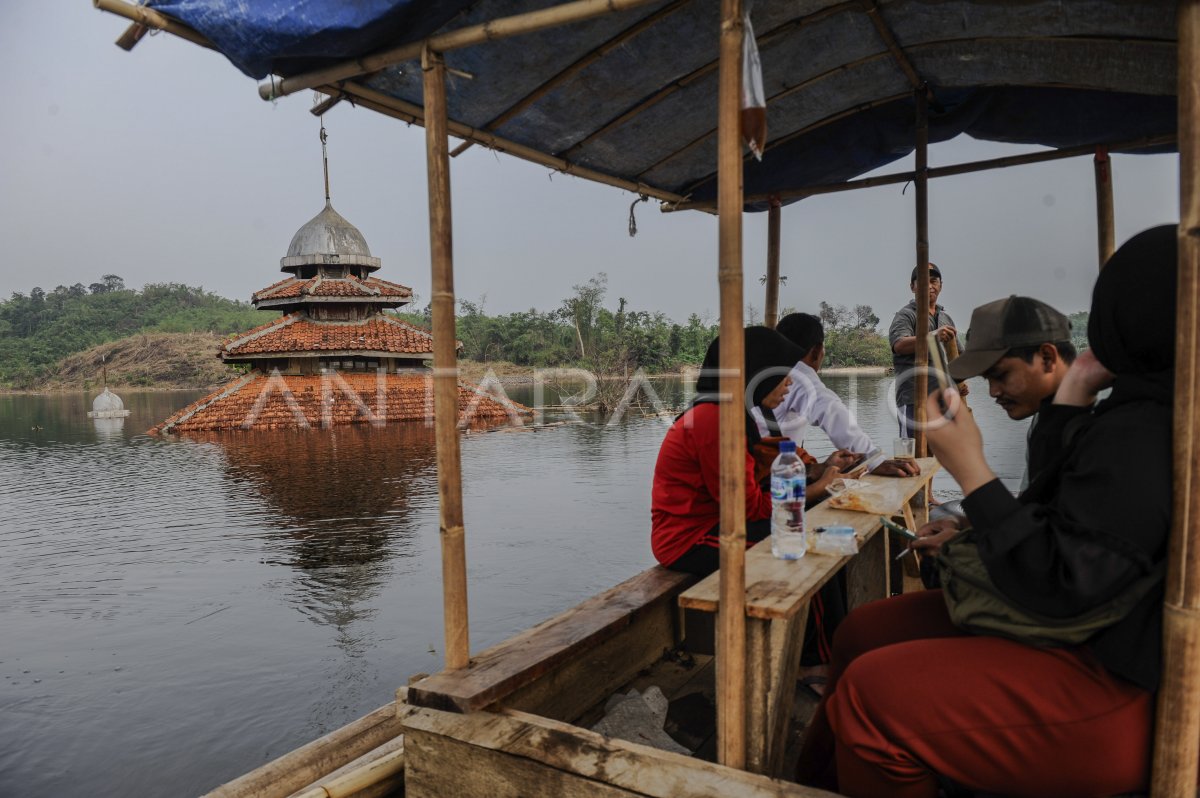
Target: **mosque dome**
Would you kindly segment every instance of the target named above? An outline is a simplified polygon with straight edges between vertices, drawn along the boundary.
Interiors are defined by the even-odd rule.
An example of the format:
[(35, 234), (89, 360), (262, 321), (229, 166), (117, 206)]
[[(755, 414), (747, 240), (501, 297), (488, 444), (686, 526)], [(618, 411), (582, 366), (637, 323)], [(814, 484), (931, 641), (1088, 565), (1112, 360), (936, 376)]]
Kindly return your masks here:
[(338, 264), (365, 267), (371, 271), (380, 268), (381, 260), (371, 255), (364, 237), (357, 228), (334, 210), (328, 201), (323, 210), (300, 228), (293, 236), (286, 256), (281, 259), (281, 270), (294, 272), (303, 266), (314, 264)]
[(124, 409), (122, 400), (106, 387), (93, 401), (93, 409), (87, 416), (94, 418), (121, 418), (129, 415), (130, 411)]
[(124, 409), (123, 402), (118, 396), (105, 387), (102, 393), (97, 396), (93, 402), (93, 412), (108, 411), (119, 411)]

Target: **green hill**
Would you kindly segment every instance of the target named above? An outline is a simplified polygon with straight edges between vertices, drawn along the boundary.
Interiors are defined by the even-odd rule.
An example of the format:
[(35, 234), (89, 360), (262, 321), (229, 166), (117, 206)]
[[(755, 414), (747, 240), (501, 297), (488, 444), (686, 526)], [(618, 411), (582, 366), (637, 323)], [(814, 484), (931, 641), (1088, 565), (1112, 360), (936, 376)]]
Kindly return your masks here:
[[(49, 293), (36, 287), (27, 294), (15, 293), (0, 305), (0, 386), (19, 389), (36, 389), (70, 380), (99, 377), (100, 362), (91, 363), (91, 374), (87, 376), (88, 362), (57, 365), (68, 356), (89, 352), (102, 344), (135, 336), (128, 348), (136, 350), (140, 341), (161, 334), (206, 333), (209, 358), (217, 369), (224, 369), (215, 358), (220, 337), (256, 326), (278, 316), (276, 312), (255, 311), (250, 304), (227, 299), (201, 289), (176, 283), (149, 284), (140, 290), (125, 289), (122, 278), (107, 274), (99, 282), (87, 285), (59, 286)], [(151, 372), (164, 375), (161, 383), (147, 376), (138, 384), (168, 387), (182, 382), (194, 388), (193, 377), (178, 379), (167, 351), (156, 355), (164, 363)], [(211, 374), (207, 365), (194, 368), (194, 378), (209, 385)], [(190, 352), (198, 340), (190, 340), (171, 351)], [(86, 356), (97, 362), (103, 352), (98, 349)], [(141, 354), (146, 359), (156, 357), (152, 349)]]

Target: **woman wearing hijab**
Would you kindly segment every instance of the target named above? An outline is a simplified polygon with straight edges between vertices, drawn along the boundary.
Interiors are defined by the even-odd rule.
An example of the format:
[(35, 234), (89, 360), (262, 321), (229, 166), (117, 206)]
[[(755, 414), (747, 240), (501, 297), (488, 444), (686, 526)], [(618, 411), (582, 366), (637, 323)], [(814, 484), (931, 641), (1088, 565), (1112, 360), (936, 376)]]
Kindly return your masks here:
[[(934, 798), (942, 779), (981, 792), (1015, 795), (1107, 795), (1144, 791), (1149, 783), (1154, 697), (1160, 675), (1163, 586), (1153, 578), (1166, 560), (1172, 497), (1172, 392), (1174, 359), (1177, 227), (1171, 225), (1145, 231), (1124, 244), (1100, 272), (1094, 291), (1088, 330), (1091, 349), (1079, 355), (1034, 432), (1029, 455), (1039, 477), (1016, 499), (1006, 490), (985, 462), (981, 435), (970, 412), (953, 413), (926, 433), (933, 452), (965, 492), (964, 504), (987, 575), (1011, 607), (1049, 619), (1072, 619), (1127, 594), (1135, 582), (1155, 585), (1123, 615), (1079, 645), (1039, 647), (993, 635), (968, 633), (951, 622), (942, 591), (925, 591), (869, 604), (849, 614), (835, 638), (828, 695), (810, 726), (799, 774), (803, 780), (837, 787), (843, 795)], [(932, 524), (923, 528), (916, 548), (936, 552), (953, 535)], [(955, 408), (953, 391), (929, 397), (928, 418), (943, 416), (942, 403)], [(1095, 405), (1096, 393), (1108, 386), (1112, 395)]]
[[(652, 550), (657, 560), (667, 568), (703, 575), (717, 571), (719, 560), (719, 374), (719, 337), (709, 345), (696, 386), (697, 396), (689, 409), (676, 419), (662, 443), (655, 468), (652, 495)], [(799, 349), (790, 341), (767, 327), (755, 326), (744, 330), (744, 373), (747, 389), (745, 412), (747, 441), (745, 498), (747, 545), (755, 543), (770, 535), (771, 501), (769, 491), (762, 490), (754, 478), (754, 461), (749, 449), (761, 438), (750, 410), (754, 405), (772, 408), (779, 404), (791, 383), (787, 373), (799, 357)]]

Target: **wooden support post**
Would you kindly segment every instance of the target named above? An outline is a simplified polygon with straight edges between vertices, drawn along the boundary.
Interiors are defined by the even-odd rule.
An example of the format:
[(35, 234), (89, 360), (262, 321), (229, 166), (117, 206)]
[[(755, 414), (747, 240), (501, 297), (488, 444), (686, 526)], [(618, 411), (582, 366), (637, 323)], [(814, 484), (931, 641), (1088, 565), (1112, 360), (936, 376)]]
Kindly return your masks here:
[(742, 248), (743, 170), (740, 116), (743, 20), (741, 0), (722, 0), (718, 106), (718, 175), (720, 326), (720, 463), (720, 606), (717, 635), (717, 760), (724, 765), (743, 770), (746, 758), (745, 589), (745, 400)]
[(916, 288), (917, 319), (914, 363), (917, 370), (915, 378), (914, 393), (916, 429), (915, 433), (917, 457), (927, 457), (927, 447), (924, 430), (925, 416), (925, 404), (928, 392), (928, 377), (925, 369), (929, 361), (927, 338), (929, 328), (929, 282), (928, 197), (928, 99), (924, 88), (918, 88), (913, 94), (916, 105), (915, 138), (915, 208), (917, 281)]
[(446, 669), (464, 669), (469, 664), (469, 638), (465, 551), (458, 424), (455, 311), (453, 276), (451, 204), (444, 61), (442, 55), (426, 49), (422, 55), (424, 91), (431, 250), (435, 436), (437, 453), (445, 640)]
[(764, 319), (765, 326), (774, 329), (778, 322), (778, 304), (780, 281), (780, 246), (781, 224), (781, 201), (775, 197), (770, 200), (768, 216), (768, 234), (767, 265)]
[(1107, 146), (1097, 146), (1094, 158), (1094, 168), (1096, 193), (1098, 250), (1099, 267), (1102, 268), (1112, 255), (1115, 249), (1114, 212), (1111, 163)]
[(808, 608), (807, 602), (797, 615), (789, 619), (766, 620), (755, 618), (748, 619), (746, 663), (748, 690), (746, 770), (778, 778), (783, 776), (783, 762), (793, 705)]
[(1164, 611), (1164, 655), (1162, 680), (1158, 693), (1151, 796), (1195, 796), (1200, 745), (1200, 369), (1197, 362), (1200, 357), (1200, 0), (1181, 0), (1178, 6), (1178, 119), (1180, 166), (1180, 221), (1174, 414), (1174, 501)]

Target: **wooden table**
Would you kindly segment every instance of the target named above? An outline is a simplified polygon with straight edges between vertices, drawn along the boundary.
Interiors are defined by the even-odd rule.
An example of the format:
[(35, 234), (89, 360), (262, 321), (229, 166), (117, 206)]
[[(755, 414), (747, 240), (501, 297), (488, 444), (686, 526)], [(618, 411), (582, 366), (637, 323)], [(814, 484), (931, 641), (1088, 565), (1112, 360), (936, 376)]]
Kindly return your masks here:
[[(810, 599), (844, 566), (847, 570), (849, 607), (891, 595), (888, 535), (879, 533), (882, 527), (878, 515), (829, 508), (825, 501), (806, 512), (806, 526), (852, 526), (859, 540), (859, 554), (843, 557), (810, 552), (798, 560), (786, 561), (773, 557), (768, 539), (747, 551), (745, 564), (747, 631), (746, 660), (747, 688), (747, 770), (776, 776), (782, 764)], [(926, 514), (924, 490), (940, 466), (933, 457), (918, 460), (922, 473), (916, 477), (900, 478), (865, 476), (863, 480), (888, 487), (892, 515), (903, 517), (911, 529), (917, 528), (918, 516), (911, 505), (917, 504), (921, 522)], [(719, 576), (716, 572), (679, 595), (681, 608), (719, 613)]]

